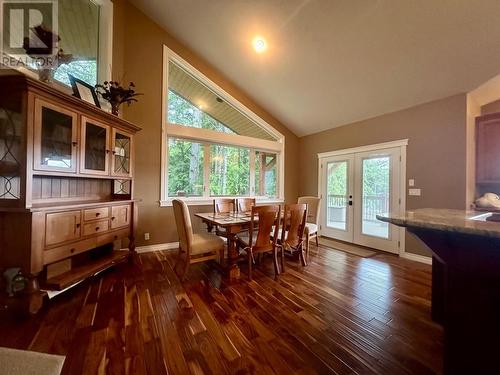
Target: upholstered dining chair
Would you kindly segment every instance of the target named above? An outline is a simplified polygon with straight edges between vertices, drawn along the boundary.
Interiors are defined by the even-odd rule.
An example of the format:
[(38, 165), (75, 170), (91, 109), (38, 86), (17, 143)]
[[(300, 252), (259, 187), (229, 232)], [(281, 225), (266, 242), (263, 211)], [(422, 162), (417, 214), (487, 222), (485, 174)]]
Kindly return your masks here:
[(176, 266), (182, 262), (183, 255), (185, 255), (185, 261), (183, 273), (180, 277), (182, 281), (186, 278), (191, 264), (213, 260), (217, 260), (222, 261), (224, 248), (224, 241), (219, 237), (210, 233), (193, 233), (193, 230), (187, 204), (183, 201), (174, 199), (173, 204), (174, 213), (177, 230), (179, 238), (179, 252)]
[[(273, 252), (274, 266), (275, 275), (279, 275), (278, 257), (276, 243), (277, 243), (281, 208), (279, 205), (269, 205), (265, 206), (253, 206), (251, 209), (251, 216), (248, 231), (244, 234), (238, 234), (237, 239), (237, 244), (238, 248), (246, 251), (248, 263), (248, 278), (252, 280), (252, 267), (255, 255), (267, 252)], [(255, 232), (254, 228), (258, 221), (258, 228)], [(284, 263), (283, 258), (284, 254), (282, 251), (282, 264)]]
[(252, 207), (256, 205), (256, 199), (254, 198), (238, 198), (237, 201), (237, 208), (238, 212), (245, 213), (250, 213), (252, 208)]
[[(278, 247), (280, 247), (283, 253), (286, 250), (292, 253), (299, 251), (299, 257), (303, 266), (307, 265), (305, 254), (304, 243), (305, 241), (306, 243), (305, 232), (307, 213), (307, 204), (291, 204), (289, 205), (285, 205), (283, 218), (282, 222), (282, 226), (279, 232), (278, 241)], [(283, 260), (282, 265), (282, 271), (284, 272), (285, 267)]]
[(319, 246), (318, 239), (319, 212), (320, 198), (313, 196), (304, 196), (298, 198), (298, 203), (303, 204), (307, 204), (308, 208), (308, 212), (305, 231), (306, 241), (306, 257), (309, 257), (309, 246), (311, 238), (315, 238), (316, 246)]

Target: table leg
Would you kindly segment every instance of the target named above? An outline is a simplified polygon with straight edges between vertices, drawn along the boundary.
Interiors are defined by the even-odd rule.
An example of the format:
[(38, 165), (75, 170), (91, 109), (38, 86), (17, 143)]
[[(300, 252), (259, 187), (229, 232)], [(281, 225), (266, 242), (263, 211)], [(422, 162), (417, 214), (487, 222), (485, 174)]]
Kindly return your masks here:
[(232, 280), (239, 279), (240, 275), (240, 271), (239, 267), (237, 263), (238, 258), (238, 254), (236, 246), (236, 233), (229, 233), (227, 238), (228, 256), (227, 275), (230, 281)]

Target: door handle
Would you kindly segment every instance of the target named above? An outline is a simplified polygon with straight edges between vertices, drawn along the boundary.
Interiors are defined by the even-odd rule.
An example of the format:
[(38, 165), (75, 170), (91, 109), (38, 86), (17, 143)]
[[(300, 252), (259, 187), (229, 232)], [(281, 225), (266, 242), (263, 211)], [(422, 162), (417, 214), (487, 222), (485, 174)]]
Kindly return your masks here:
[(351, 207), (353, 205), (353, 201), (352, 200), (348, 200), (350, 201), (348, 202)]

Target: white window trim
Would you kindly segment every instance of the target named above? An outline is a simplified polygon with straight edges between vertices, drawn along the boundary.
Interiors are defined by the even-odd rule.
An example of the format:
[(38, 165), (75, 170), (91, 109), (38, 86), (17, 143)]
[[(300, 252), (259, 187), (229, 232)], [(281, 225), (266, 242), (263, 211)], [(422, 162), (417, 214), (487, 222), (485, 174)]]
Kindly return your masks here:
[[(97, 68), (97, 83), (98, 83), (111, 79), (112, 75), (113, 34), (113, 4), (111, 0), (90, 0), (100, 7), (99, 18), (99, 44)], [(36, 71), (30, 69), (25, 67), (20, 66), (12, 68), (28, 76), (38, 80), (38, 75)], [(54, 80), (51, 84), (63, 92), (71, 95), (73, 92), (71, 87), (61, 82)]]
[[(190, 205), (208, 205), (212, 203), (214, 198), (209, 196), (209, 191), (205, 192), (203, 197), (168, 197), (168, 137), (190, 140), (208, 144), (223, 144), (248, 148), (255, 151), (269, 151), (277, 154), (278, 171), (277, 182), (277, 197), (271, 199), (267, 197), (255, 197), (258, 203), (282, 203), (284, 199), (284, 164), (285, 136), (279, 132), (249, 109), (166, 46), (164, 44), (163, 49), (162, 107), (162, 137), (161, 170), (160, 206), (172, 206), (172, 199), (182, 199)], [(167, 123), (168, 105), (167, 101), (168, 93), (168, 65), (169, 61), (175, 62), (216, 93), (221, 98), (255, 122), (278, 140), (274, 141), (265, 140), (234, 134), (222, 133), (207, 129), (202, 129)], [(208, 147), (205, 147), (204, 168), (204, 181), (208, 180), (210, 160)], [(254, 173), (255, 163), (250, 163), (250, 188), (253, 189)], [(254, 153), (250, 152), (251, 158)], [(239, 198), (234, 196), (228, 198)]]

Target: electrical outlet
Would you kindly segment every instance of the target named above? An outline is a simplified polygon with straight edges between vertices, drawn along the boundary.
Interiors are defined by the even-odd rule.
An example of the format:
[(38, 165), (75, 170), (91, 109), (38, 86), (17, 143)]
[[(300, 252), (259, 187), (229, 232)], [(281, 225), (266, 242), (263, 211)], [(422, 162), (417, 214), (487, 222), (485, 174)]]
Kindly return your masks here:
[(408, 184), (411, 188), (412, 187), (415, 186), (415, 180), (413, 179), (409, 179)]
[(414, 189), (409, 189), (409, 195), (412, 196), (421, 196), (421, 189), (417, 189), (413, 188)]
[(144, 233), (144, 239), (146, 240), (150, 240), (150, 233)]

